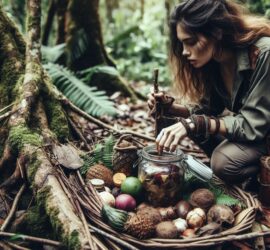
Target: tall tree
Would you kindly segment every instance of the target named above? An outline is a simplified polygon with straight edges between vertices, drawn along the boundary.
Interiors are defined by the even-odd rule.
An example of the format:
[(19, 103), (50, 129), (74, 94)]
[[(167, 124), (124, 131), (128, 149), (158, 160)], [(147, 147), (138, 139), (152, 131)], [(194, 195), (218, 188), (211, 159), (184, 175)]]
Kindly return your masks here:
[[(88, 231), (84, 228), (82, 220), (75, 214), (74, 209), (64, 190), (58, 175), (56, 166), (51, 161), (49, 155), (53, 147), (73, 138), (68, 122), (69, 117), (62, 105), (63, 97), (53, 88), (50, 80), (44, 71), (40, 62), (40, 19), (41, 13), (40, 0), (27, 0), (27, 45), (15, 26), (0, 7), (0, 29), (2, 36), (0, 43), (0, 55), (2, 59), (0, 67), (0, 120), (1, 124), (0, 135), (1, 140), (0, 149), (0, 166), (1, 176), (4, 180), (0, 186), (2, 196), (11, 189), (18, 189), (18, 184), (29, 182), (35, 196), (37, 205), (45, 211), (55, 232), (68, 248), (75, 249), (85, 249), (88, 243), (87, 238)], [(65, 99), (65, 106), (69, 102)]]
[[(99, 14), (98, 10), (99, 6), (99, 0), (70, 0), (69, 7), (69, 15), (70, 15), (67, 33), (68, 37), (67, 36), (68, 58), (68, 65), (73, 69), (77, 70), (84, 69), (98, 65), (103, 64), (111, 66), (115, 66), (114, 62), (109, 58), (104, 46), (102, 34)], [(74, 55), (74, 49), (78, 44), (80, 39), (85, 46), (83, 55)], [(86, 38), (83, 40), (81, 39)]]

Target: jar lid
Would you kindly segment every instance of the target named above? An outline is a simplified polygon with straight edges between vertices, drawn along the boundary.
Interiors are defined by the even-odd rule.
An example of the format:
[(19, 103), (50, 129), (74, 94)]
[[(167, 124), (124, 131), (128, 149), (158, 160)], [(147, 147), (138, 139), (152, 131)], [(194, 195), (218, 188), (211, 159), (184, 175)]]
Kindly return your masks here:
[(103, 189), (105, 184), (104, 180), (100, 179), (91, 179), (89, 180), (91, 184), (92, 184), (95, 189), (99, 190)]
[(158, 151), (157, 150), (156, 145), (149, 145), (151, 146), (147, 146), (142, 149), (142, 153), (141, 154), (143, 158), (149, 161), (161, 163), (178, 162), (181, 160), (184, 155), (183, 151), (179, 149), (176, 149), (176, 151), (172, 152), (163, 151), (162, 155), (159, 155)]
[(186, 154), (182, 159), (181, 161), (181, 165), (185, 165), (183, 166), (191, 172), (191, 174), (192, 174), (201, 180), (207, 182), (205, 181), (209, 181), (213, 176), (213, 172), (212, 169), (194, 157)]

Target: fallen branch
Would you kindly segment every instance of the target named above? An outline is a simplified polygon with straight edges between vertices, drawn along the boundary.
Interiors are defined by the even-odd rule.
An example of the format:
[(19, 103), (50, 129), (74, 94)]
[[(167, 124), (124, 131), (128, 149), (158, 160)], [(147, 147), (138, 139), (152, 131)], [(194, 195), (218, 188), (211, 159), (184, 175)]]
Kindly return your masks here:
[(67, 99), (63, 99), (62, 101), (64, 105), (68, 106), (69, 108), (89, 121), (94, 123), (102, 127), (115, 132), (119, 134), (130, 134), (135, 136), (139, 138), (151, 141), (155, 141), (155, 138), (153, 137), (147, 136), (140, 133), (135, 132), (131, 130), (119, 130), (109, 125), (108, 125), (101, 121), (88, 114), (77, 107), (68, 100)]
[(26, 187), (25, 183), (20, 189), (15, 198), (10, 211), (8, 215), (5, 220), (0, 229), (0, 231), (4, 231), (10, 222), (14, 215), (14, 214), (16, 211), (17, 206), (21, 196)]
[(0, 232), (0, 238), (3, 237), (1, 238), (11, 237), (15, 237), (19, 239), (28, 241), (35, 242), (52, 246), (60, 247), (64, 245), (63, 244), (57, 241), (49, 240), (50, 239), (45, 239), (37, 237), (30, 236), (21, 234), (19, 235), (15, 233), (4, 232)]

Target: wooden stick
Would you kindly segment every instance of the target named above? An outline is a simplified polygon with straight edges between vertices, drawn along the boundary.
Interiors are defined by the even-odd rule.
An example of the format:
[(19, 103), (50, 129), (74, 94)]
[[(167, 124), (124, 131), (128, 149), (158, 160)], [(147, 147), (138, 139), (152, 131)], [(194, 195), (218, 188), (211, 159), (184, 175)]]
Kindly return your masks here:
[(22, 250), (32, 250), (29, 248), (23, 247), (21, 246), (8, 241), (5, 241), (5, 242), (9, 247), (10, 245), (13, 249)]
[[(47, 239), (45, 239), (37, 237), (30, 236), (22, 234), (19, 234), (20, 238), (17, 240), (26, 240), (43, 244), (59, 247), (64, 245), (63, 244), (59, 242)], [(0, 232), (0, 237), (14, 237), (19, 235), (15, 233), (4, 232)]]
[(14, 215), (14, 214), (16, 211), (17, 206), (20, 198), (22, 194), (26, 187), (26, 186), (27, 185), (23, 184), (16, 196), (13, 203), (10, 211), (7, 217), (2, 225), (0, 229), (0, 231), (4, 231), (10, 222)]
[(126, 248), (128, 249), (135, 250), (139, 250), (139, 249), (132, 245), (131, 245), (128, 243), (118, 238), (117, 238), (110, 234), (106, 233), (103, 231), (91, 225), (89, 225), (89, 228), (94, 230), (95, 232), (100, 234), (105, 237), (114, 241), (120, 244)]
[(11, 104), (1, 109), (0, 112), (1, 113), (8, 109), (14, 105), (14, 103), (11, 103)]
[(89, 146), (87, 141), (81, 132), (76, 126), (71, 118), (68, 118), (68, 120), (74, 130), (78, 135), (83, 142), (84, 142), (86, 147), (87, 147), (87, 149), (91, 151), (92, 150), (90, 146)]
[(104, 123), (81, 110), (69, 101), (63, 100), (64, 104), (68, 106), (69, 108), (89, 121), (94, 123), (98, 125), (111, 131), (113, 131), (121, 135), (122, 134), (130, 134), (135, 136), (139, 138), (151, 141), (155, 141), (155, 138), (153, 137), (147, 136), (140, 133), (135, 132), (131, 130), (120, 130), (116, 129), (113, 127)]

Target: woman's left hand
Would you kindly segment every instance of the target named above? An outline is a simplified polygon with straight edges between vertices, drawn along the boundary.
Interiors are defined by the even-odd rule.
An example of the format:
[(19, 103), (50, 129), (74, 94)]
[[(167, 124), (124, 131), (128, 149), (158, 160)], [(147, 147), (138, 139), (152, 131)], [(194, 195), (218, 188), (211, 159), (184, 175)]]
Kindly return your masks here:
[(171, 152), (175, 151), (176, 148), (179, 142), (186, 136), (187, 136), (187, 131), (186, 129), (181, 122), (179, 122), (175, 124), (166, 128), (162, 129), (156, 139), (157, 149), (160, 154), (162, 154), (164, 148), (167, 151), (171, 151)]

